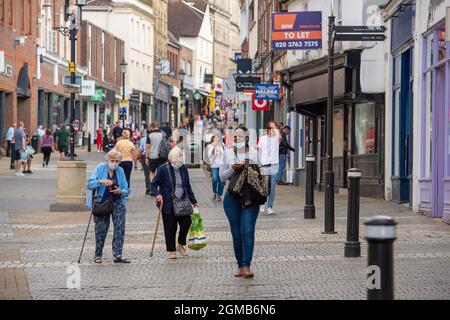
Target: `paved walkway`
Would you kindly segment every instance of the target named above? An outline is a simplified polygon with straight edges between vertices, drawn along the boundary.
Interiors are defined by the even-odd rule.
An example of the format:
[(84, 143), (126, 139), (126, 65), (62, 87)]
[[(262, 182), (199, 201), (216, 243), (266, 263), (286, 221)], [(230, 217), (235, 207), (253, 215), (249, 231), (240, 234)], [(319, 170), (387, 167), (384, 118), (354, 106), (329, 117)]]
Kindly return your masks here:
[[(48, 207), (55, 200), (57, 168), (55, 158), (48, 168), (41, 168), (39, 155), (32, 169), (35, 173), (26, 177), (16, 177), (10, 172), (7, 158), (0, 160), (0, 299), (366, 299), (367, 244), (362, 238), (362, 258), (343, 258), (345, 238), (346, 214), (346, 197), (336, 196), (336, 235), (323, 235), (323, 193), (316, 193), (317, 220), (303, 220), (304, 189), (296, 187), (277, 187), (276, 216), (262, 215), (258, 218), (253, 268), (256, 274), (254, 280), (233, 278), (235, 267), (228, 223), (220, 203), (210, 201), (210, 182), (201, 169), (191, 170), (191, 180), (200, 204), (209, 243), (204, 250), (190, 253), (190, 258), (167, 261), (163, 233), (159, 233), (153, 259), (149, 255), (157, 214), (152, 197), (145, 196), (142, 171), (133, 172), (132, 181), (133, 192), (128, 206), (125, 256), (133, 260), (132, 265), (113, 265), (111, 258), (111, 233), (105, 245), (105, 261), (103, 265), (93, 265), (94, 241), (93, 229), (90, 229), (82, 265), (76, 264), (89, 216), (88, 212), (68, 213), (48, 213)], [(361, 225), (370, 215), (385, 214), (394, 217), (398, 224), (398, 239), (395, 243), (395, 291), (397, 299), (450, 299), (450, 227), (439, 221), (412, 214), (407, 208), (383, 201), (363, 198), (361, 202)], [(103, 153), (80, 153), (88, 162), (89, 173), (103, 158)], [(81, 280), (79, 289), (76, 282), (78, 272)], [(365, 229), (361, 226), (361, 235)]]

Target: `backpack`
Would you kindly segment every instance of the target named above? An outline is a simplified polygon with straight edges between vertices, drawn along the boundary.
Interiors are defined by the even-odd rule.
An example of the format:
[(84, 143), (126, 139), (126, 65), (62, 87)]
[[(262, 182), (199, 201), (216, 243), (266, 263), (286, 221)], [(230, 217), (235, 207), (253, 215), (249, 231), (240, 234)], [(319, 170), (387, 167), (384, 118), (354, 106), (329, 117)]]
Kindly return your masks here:
[(158, 157), (161, 159), (167, 159), (171, 148), (169, 139), (167, 139), (166, 135), (163, 131), (163, 137), (160, 143), (158, 151)]

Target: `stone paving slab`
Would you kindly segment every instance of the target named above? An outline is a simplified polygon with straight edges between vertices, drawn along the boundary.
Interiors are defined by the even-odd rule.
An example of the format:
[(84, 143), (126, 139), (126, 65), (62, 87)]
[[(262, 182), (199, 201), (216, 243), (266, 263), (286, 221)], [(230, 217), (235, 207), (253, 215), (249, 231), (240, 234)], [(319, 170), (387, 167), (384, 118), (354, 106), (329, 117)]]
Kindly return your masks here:
[[(256, 239), (253, 268), (256, 274), (255, 279), (237, 279), (233, 277), (235, 265), (228, 222), (223, 212), (222, 203), (211, 201), (210, 181), (201, 170), (190, 170), (193, 187), (200, 204), (209, 246), (198, 252), (190, 252), (190, 258), (167, 261), (162, 227), (157, 239), (154, 258), (149, 256), (157, 214), (152, 198), (144, 194), (143, 174), (140, 170), (132, 174), (132, 192), (128, 205), (126, 239), (124, 253), (133, 260), (131, 265), (114, 265), (111, 259), (111, 233), (107, 237), (103, 265), (95, 265), (92, 261), (94, 250), (94, 233), (91, 225), (81, 265), (76, 264), (89, 216), (89, 212), (73, 213), (48, 213), (48, 205), (53, 202), (56, 189), (56, 162), (54, 158), (49, 168), (35, 167), (35, 174), (22, 179), (12, 176), (8, 170), (0, 170), (0, 243), (0, 281), (4, 289), (0, 293), (0, 298), (41, 299), (238, 299), (366, 299), (367, 244), (363, 238), (364, 231), (363, 222), (374, 214), (392, 215), (398, 222), (398, 238), (394, 245), (395, 263), (395, 291), (397, 299), (450, 299), (450, 227), (437, 219), (430, 219), (414, 214), (407, 208), (385, 201), (361, 198), (361, 238), (362, 258), (343, 258), (346, 229), (346, 197), (336, 195), (336, 235), (323, 235), (323, 193), (316, 193), (316, 220), (303, 220), (304, 188), (278, 186), (274, 216), (260, 215), (257, 222)], [(80, 153), (88, 162), (88, 174), (105, 156), (100, 153)], [(81, 277), (81, 289), (69, 289), (68, 281), (78, 267)], [(16, 289), (6, 291), (6, 284)], [(0, 168), (7, 163), (1, 158)]]

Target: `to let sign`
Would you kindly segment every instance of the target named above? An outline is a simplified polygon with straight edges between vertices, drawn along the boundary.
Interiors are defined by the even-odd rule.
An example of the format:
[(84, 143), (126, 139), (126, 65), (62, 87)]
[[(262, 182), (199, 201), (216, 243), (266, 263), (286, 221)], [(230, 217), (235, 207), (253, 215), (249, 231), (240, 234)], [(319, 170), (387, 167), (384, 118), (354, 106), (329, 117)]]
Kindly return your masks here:
[(279, 100), (279, 85), (277, 84), (258, 84), (256, 85), (255, 86), (255, 99), (258, 100)]
[(299, 50), (322, 49), (322, 13), (319, 11), (309, 11), (307, 12), (299, 12), (277, 13), (272, 13), (272, 50)]

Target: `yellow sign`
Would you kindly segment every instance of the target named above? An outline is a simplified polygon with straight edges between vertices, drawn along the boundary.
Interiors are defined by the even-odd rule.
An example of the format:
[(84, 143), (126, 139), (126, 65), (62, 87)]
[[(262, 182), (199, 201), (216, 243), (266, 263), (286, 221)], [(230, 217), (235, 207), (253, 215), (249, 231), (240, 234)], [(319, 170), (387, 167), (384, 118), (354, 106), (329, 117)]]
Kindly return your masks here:
[(75, 62), (70, 61), (68, 64), (68, 71), (71, 72), (76, 72), (76, 67)]
[(213, 89), (211, 89), (210, 94), (210, 99), (209, 97), (210, 103), (210, 111), (213, 112), (215, 111), (215, 90)]
[(120, 103), (119, 108), (129, 108), (129, 100), (120, 100)]

